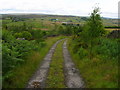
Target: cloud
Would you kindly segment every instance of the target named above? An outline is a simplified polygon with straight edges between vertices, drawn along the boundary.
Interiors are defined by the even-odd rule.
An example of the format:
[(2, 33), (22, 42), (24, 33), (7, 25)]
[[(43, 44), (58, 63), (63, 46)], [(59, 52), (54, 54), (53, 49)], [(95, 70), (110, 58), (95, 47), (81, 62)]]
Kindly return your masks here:
[[(96, 6), (96, 3), (100, 3), (97, 5), (101, 8), (101, 12), (103, 12), (103, 16), (113, 17), (117, 17), (118, 7), (118, 0), (2, 0), (0, 4), (0, 13), (44, 13), (51, 14), (72, 15), (78, 15), (82, 16), (85, 15), (85, 16), (89, 14), (93, 9), (94, 6)], [(108, 12), (110, 13), (105, 13)]]

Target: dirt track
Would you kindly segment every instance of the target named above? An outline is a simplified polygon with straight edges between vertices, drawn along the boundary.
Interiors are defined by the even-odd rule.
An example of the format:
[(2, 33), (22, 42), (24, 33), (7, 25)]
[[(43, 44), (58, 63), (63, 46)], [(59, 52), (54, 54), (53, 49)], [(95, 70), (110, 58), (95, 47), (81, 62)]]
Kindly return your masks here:
[[(67, 48), (67, 41), (66, 39), (63, 45), (63, 49), (64, 65), (64, 71), (65, 79), (65, 83), (68, 88), (84, 88), (84, 83), (81, 77), (80, 78), (79, 70), (75, 68), (75, 66), (73, 62), (72, 61), (71, 57)], [(28, 88), (44, 88), (46, 87), (45, 82), (47, 78), (50, 66), (51, 59), (54, 53), (56, 47), (58, 43), (62, 41), (64, 39), (57, 41), (51, 48), (48, 53), (45, 57), (42, 63), (41, 65), (40, 63), (40, 66), (33, 76), (29, 81), (27, 86), (25, 87)]]
[(66, 86), (69, 88), (83, 88), (84, 87), (84, 83), (81, 77), (80, 78), (79, 70), (75, 68), (75, 66), (73, 62), (72, 61), (71, 57), (67, 48), (67, 44), (66, 46), (67, 42), (66, 40), (63, 45), (63, 49), (64, 63), (64, 67), (65, 71), (64, 69), (65, 73), (65, 78)]
[(49, 51), (47, 55), (45, 57), (42, 63), (36, 72), (33, 76), (33, 78), (32, 76), (28, 83), (27, 88), (45, 88), (45, 83), (49, 69), (52, 56), (54, 52), (57, 45), (61, 40), (60, 40), (56, 42)]

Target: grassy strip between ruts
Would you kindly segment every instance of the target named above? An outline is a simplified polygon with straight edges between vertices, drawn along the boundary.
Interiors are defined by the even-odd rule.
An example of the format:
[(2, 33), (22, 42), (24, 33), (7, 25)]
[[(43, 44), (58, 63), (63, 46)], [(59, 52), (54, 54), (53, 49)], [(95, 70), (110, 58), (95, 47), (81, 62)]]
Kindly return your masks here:
[(64, 36), (59, 36), (57, 37), (49, 37), (45, 40), (46, 44), (46, 46), (42, 48), (41, 49), (39, 52), (35, 52), (35, 51), (31, 53), (31, 54), (27, 56), (27, 58), (26, 62), (18, 67), (13, 71), (14, 77), (11, 77), (10, 83), (9, 81), (5, 83), (7, 84), (4, 85), (5, 88), (24, 88), (28, 82), (28, 81), (33, 74), (37, 69), (43, 59), (48, 52), (51, 47), (56, 41), (61, 39), (66, 37)]
[(73, 53), (73, 49), (72, 47), (74, 43), (70, 40), (72, 39), (69, 39), (68, 44), (68, 48), (70, 52), (71, 56), (73, 60), (80, 72), (80, 73), (83, 78), (84, 79), (86, 88), (118, 88), (118, 66), (117, 61), (113, 60), (103, 60), (96, 57), (95, 57), (91, 60), (87, 58), (89, 57), (83, 58), (85, 59), (80, 59), (79, 55), (77, 53)]
[(63, 41), (65, 40), (62, 41), (58, 44), (56, 48), (53, 56), (52, 59), (50, 66), (50, 68), (46, 83), (47, 83), (47, 88), (65, 88), (66, 87), (64, 82), (64, 78), (63, 65), (63, 60), (64, 62), (63, 57), (62, 49)]

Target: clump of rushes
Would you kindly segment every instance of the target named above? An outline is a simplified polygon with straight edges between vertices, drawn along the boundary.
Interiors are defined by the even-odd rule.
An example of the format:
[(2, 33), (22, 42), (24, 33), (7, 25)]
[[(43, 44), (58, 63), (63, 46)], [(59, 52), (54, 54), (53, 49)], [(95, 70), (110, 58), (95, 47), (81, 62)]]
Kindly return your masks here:
[(50, 68), (46, 83), (47, 84), (46, 88), (65, 88), (66, 87), (64, 81), (63, 65), (63, 61), (62, 48), (63, 42), (64, 41), (60, 42), (57, 46), (54, 54), (52, 58), (51, 65), (50, 63)]

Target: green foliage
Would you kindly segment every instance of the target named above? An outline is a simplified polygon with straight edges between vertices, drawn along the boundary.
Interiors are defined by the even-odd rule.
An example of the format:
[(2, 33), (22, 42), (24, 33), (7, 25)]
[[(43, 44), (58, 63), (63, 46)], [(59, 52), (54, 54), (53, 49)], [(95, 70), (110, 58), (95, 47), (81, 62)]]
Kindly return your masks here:
[(79, 31), (78, 33), (79, 33), (77, 37), (72, 38), (69, 42), (69, 45), (68, 45), (72, 56), (75, 63), (80, 70), (81, 72), (81, 74), (85, 80), (86, 84), (86, 87), (91, 88), (104, 88), (102, 87), (111, 88), (118, 87), (118, 60), (120, 52), (119, 49), (120, 44), (119, 39), (109, 39), (104, 36), (108, 33), (106, 32), (105, 32), (103, 27), (101, 17), (100, 19), (100, 14), (98, 13), (99, 9), (97, 7), (93, 12), (90, 17), (87, 21), (86, 23), (82, 28), (82, 32)]
[[(102, 20), (99, 13), (99, 9), (95, 8), (91, 14), (90, 18), (86, 18), (72, 17), (60, 17), (59, 20), (65, 19), (62, 21), (66, 22), (68, 21), (76, 23), (76, 21), (78, 22), (85, 21), (78, 25), (76, 24), (70, 24), (60, 25), (52, 23), (47, 22), (45, 21), (50, 20), (50, 17), (44, 18), (45, 22), (38, 19), (39, 18), (33, 19), (35, 20), (30, 19), (26, 21), (22, 21), (22, 19), (15, 17), (17, 18), (11, 18), (11, 20), (3, 20), (3, 24), (2, 28), (7, 30), (3, 30), (2, 40), (3, 46), (3, 50), (2, 48), (3, 54), (3, 63), (2, 61), (3, 67), (3, 83), (6, 87), (5, 81), (9, 87), (15, 86), (16, 87), (23, 87), (37, 67), (39, 63), (39, 60), (43, 61), (42, 60), (47, 53), (52, 44), (58, 39), (52, 41), (51, 37), (45, 42), (44, 43), (44, 38), (48, 36), (67, 35), (73, 35), (73, 37), (71, 41), (71, 51), (74, 58), (76, 64), (80, 69), (81, 72), (85, 79), (88, 86), (89, 87), (117, 87), (116, 80), (119, 79), (115, 76), (117, 76), (117, 72), (116, 67), (117, 69), (117, 64), (116, 62), (118, 58), (119, 50), (119, 45), (120, 40), (112, 40), (104, 38), (103, 37), (105, 36), (105, 32), (103, 27)], [(59, 77), (54, 77), (52, 78), (53, 73), (52, 72), (50, 78), (52, 82), (56, 81), (58, 86), (59, 86), (59, 81), (63, 80), (63, 77), (62, 73), (64, 72), (59, 72), (58, 76), (61, 76)], [(29, 53), (33, 51), (41, 51), (39, 52), (41, 53), (37, 52), (33, 57), (33, 52), (30, 56)], [(50, 31), (42, 31), (42, 28), (48, 29), (48, 27)], [(16, 38), (24, 38), (27, 40), (16, 40)], [(26, 60), (26, 56), (28, 56), (29, 54), (29, 58), (30, 59)], [(57, 72), (55, 69), (52, 69), (52, 71)], [(16, 73), (13, 73), (15, 69), (16, 69)], [(53, 63), (54, 64), (56, 63), (56, 59)], [(51, 83), (52, 86), (54, 86), (54, 83)], [(85, 25), (82, 24), (86, 21)], [(60, 61), (60, 67), (62, 65)], [(61, 69), (59, 67), (55, 67), (59, 69)], [(18, 79), (20, 75), (21, 75), (20, 79)], [(63, 59), (60, 56), (61, 60)], [(106, 70), (106, 72), (103, 71)], [(82, 25), (84, 26), (79, 26)], [(61, 37), (64, 38), (63, 36)], [(56, 52), (59, 53), (61, 52)], [(62, 83), (61, 86), (62, 88)]]
[(93, 48), (97, 45), (98, 42), (99, 44), (99, 38), (103, 36), (103, 34), (105, 34), (104, 28), (103, 27), (102, 20), (99, 13), (99, 8), (95, 8), (91, 14), (90, 18), (88, 19), (86, 23), (83, 27), (83, 31), (79, 33), (80, 37), (80, 40), (82, 44), (80, 45), (85, 48), (89, 51), (89, 58), (92, 58), (94, 54), (93, 52)]
[(66, 27), (64, 33), (66, 35), (72, 35), (72, 25), (66, 25)]
[[(32, 53), (30, 49), (27, 51), (29, 54), (26, 53), (27, 56), (24, 55), (22, 54), (23, 55), (22, 57), (17, 57), (19, 58), (23, 58), (24, 61), (23, 62), (19, 62), (17, 66), (8, 72), (4, 75), (3, 76), (4, 80), (3, 78), (3, 88), (24, 88), (26, 87), (26, 83), (27, 83), (29, 79), (33, 74), (36, 70), (42, 61), (45, 56), (48, 52), (53, 44), (58, 40), (65, 38), (64, 36), (61, 36), (57, 37), (50, 37), (45, 40), (45, 42), (41, 42), (38, 44), (36, 44), (35, 40), (29, 41), (26, 40), (27, 42), (31, 42), (28, 44), (24, 43), (23, 45), (25, 46), (25, 44), (28, 49), (31, 45), (33, 47), (35, 51), (32, 50)], [(20, 51), (25, 52), (26, 52), (26, 48), (25, 51), (22, 45), (18, 46), (17, 44), (18, 48), (20, 48)], [(21, 43), (23, 43), (25, 40), (16, 40), (19, 41)], [(26, 56), (24, 58), (23, 56), (24, 56)]]
[(88, 56), (88, 52), (83, 48), (81, 46), (78, 50), (78, 52), (77, 52), (80, 58), (81, 59), (86, 58), (84, 57)]
[(58, 33), (60, 34), (64, 34), (64, 30), (65, 30), (63, 26), (59, 26), (58, 29)]
[(16, 39), (12, 36), (12, 34), (6, 30), (2, 30), (2, 40), (5, 42), (13, 42), (11, 41)]
[[(8, 81), (12, 75), (13, 72), (11, 71), (14, 69), (19, 65), (20, 65), (25, 62), (25, 59), (24, 59), (30, 52), (34, 50), (34, 51), (36, 50), (40, 50), (38, 49), (45, 46), (45, 43), (41, 42), (40, 44), (36, 44), (36, 41), (34, 40), (30, 41), (26, 40), (18, 40), (14, 38), (16, 37), (12, 36), (12, 35), (9, 31), (5, 30), (3, 30), (2, 39), (2, 52), (3, 52), (2, 56), (3, 60), (2, 62), (3, 66), (2, 65), (3, 69), (3, 82), (6, 81)], [(29, 33), (25, 31), (21, 34), (24, 35), (29, 39), (30, 38), (26, 35), (28, 34), (29, 36)]]
[(79, 33), (83, 31), (83, 27), (81, 26), (73, 26), (73, 31), (71, 32), (75, 35), (79, 36)]
[[(100, 43), (93, 48), (93, 52), (94, 50), (96, 55), (91, 59), (89, 59), (87, 53), (88, 55), (88, 49), (86, 49), (82, 47), (81, 48), (77, 47), (78, 48), (77, 52), (72, 52), (74, 51), (73, 47), (76, 45), (77, 45), (78, 42), (74, 41), (77, 39), (73, 40), (72, 39), (71, 37), (68, 42), (68, 48), (75, 64), (80, 71), (81, 75), (84, 79), (85, 83), (85, 87), (88, 88), (118, 88), (118, 58), (117, 59), (118, 53), (117, 42), (113, 40), (102, 38), (100, 40), (101, 43)], [(113, 53), (112, 51), (113, 49)]]
[(17, 38), (24, 38), (28, 40), (30, 40), (32, 37), (31, 33), (27, 31), (22, 31), (24, 32), (16, 33), (13, 35)]
[(120, 43), (116, 42), (118, 41), (108, 39), (106, 38), (101, 38), (100, 41), (99, 46), (98, 44), (95, 48), (95, 52), (100, 55), (103, 55), (100, 57), (104, 56), (102, 57), (108, 60), (109, 59), (118, 59), (118, 57), (119, 53), (120, 53), (118, 49), (119, 49)]
[(58, 27), (57, 30), (58, 34), (63, 35), (72, 35), (73, 27), (75, 26), (71, 25), (63, 25), (65, 26), (62, 25)]
[[(93, 41), (95, 39), (103, 35), (104, 34), (104, 28), (103, 28), (102, 20), (99, 13), (99, 8), (96, 8), (93, 10), (93, 13), (92, 12), (90, 18), (88, 20), (85, 27), (84, 34), (86, 36), (84, 38), (86, 37), (87, 38), (89, 37), (89, 40), (91, 44), (93, 45), (94, 43), (93, 42), (95, 41)], [(93, 44), (92, 43), (93, 43)]]
[(15, 33), (14, 36), (16, 38), (22, 38), (22, 33)]
[(7, 28), (7, 30), (12, 31), (12, 33), (18, 33), (24, 31), (31, 31), (32, 29), (32, 24), (27, 23), (22, 21), (23, 22), (16, 22), (8, 24), (6, 24)]
[(31, 32), (30, 34), (28, 31), (23, 31), (22, 33), (22, 37), (28, 40), (32, 38)]
[(101, 59), (109, 59), (107, 58), (114, 60), (116, 60), (118, 57), (119, 53), (120, 53), (118, 49), (119, 45), (119, 41), (115, 40), (111, 40), (104, 37), (105, 33), (102, 23), (102, 21), (100, 17), (100, 14), (98, 13), (99, 9), (97, 8), (95, 8), (91, 14), (90, 18), (87, 21), (86, 25), (84, 25), (81, 29), (82, 32), (81, 33), (78, 29), (78, 33), (77, 31), (78, 34), (79, 32), (78, 37), (72, 39), (74, 40), (73, 43), (74, 43), (73, 46), (73, 51), (74, 53), (78, 53), (82, 60), (83, 57), (88, 57), (88, 55), (91, 60), (94, 57), (99, 55)]
[(39, 30), (35, 30), (31, 32), (32, 38), (36, 40), (37, 43), (41, 42), (42, 40), (43, 42), (43, 37), (47, 36), (46, 35), (46, 32), (44, 31)]
[(104, 32), (103, 23), (102, 25), (102, 20), (99, 13), (99, 8), (95, 8), (91, 14), (91, 15), (88, 21), (87, 22), (88, 27), (87, 31), (88, 29), (88, 34), (91, 39), (101, 36)]

